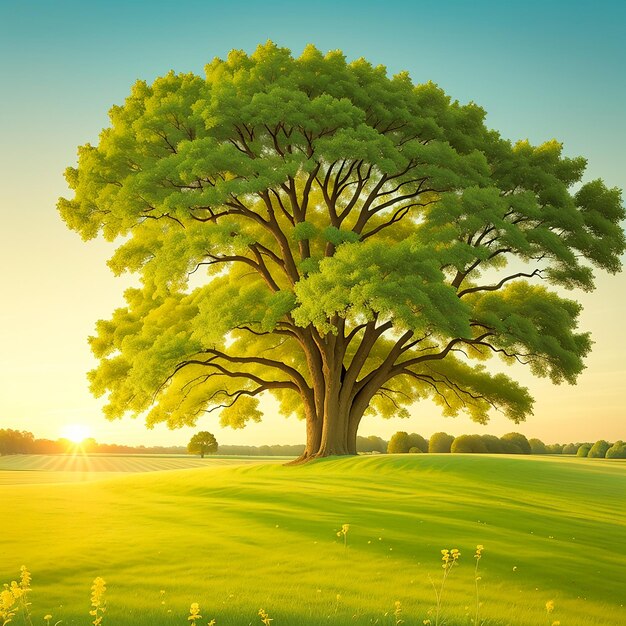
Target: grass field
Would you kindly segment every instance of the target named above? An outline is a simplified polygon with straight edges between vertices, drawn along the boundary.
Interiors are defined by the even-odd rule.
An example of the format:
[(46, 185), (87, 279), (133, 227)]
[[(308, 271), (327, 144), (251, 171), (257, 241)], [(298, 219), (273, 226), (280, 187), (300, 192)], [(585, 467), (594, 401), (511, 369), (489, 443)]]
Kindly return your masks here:
[[(128, 473), (163, 471), (201, 467), (215, 467), (259, 463), (259, 457), (231, 457), (213, 456), (202, 459), (198, 457), (167, 455), (140, 455), (69, 454), (65, 455), (17, 455), (0, 457), (0, 485), (7, 484), (54, 482), (78, 482), (98, 480)], [(287, 457), (267, 457), (267, 462), (283, 463)]]
[[(212, 458), (193, 468), (193, 459), (177, 459), (191, 469), (113, 475), (110, 467), (123, 468), (131, 459), (108, 457), (109, 469), (82, 482), (44, 481), (53, 472), (29, 470), (29, 458), (21, 457), (21, 473), (0, 464), (0, 582), (16, 578), (23, 563), (33, 573), (33, 623), (42, 624), (46, 612), (68, 624), (89, 624), (89, 586), (96, 575), (106, 579), (108, 608), (102, 625), (186, 624), (190, 602), (200, 602), (203, 625), (215, 617), (218, 626), (260, 624), (258, 610), (263, 607), (273, 619), (272, 625), (365, 624), (395, 625), (394, 602), (400, 600), (404, 625), (422, 625), (436, 601), (429, 579), (441, 579), (441, 548), (459, 548), (460, 564), (452, 570), (442, 599), (447, 625), (470, 624), (475, 611), (474, 548), (484, 544), (480, 582), (481, 616), (488, 625), (538, 626), (544, 624), (611, 626), (626, 624), (626, 571), (623, 564), (626, 541), (626, 463), (574, 458), (465, 455), (400, 455), (326, 460), (299, 467), (239, 461), (233, 466)], [(336, 533), (348, 522), (347, 549)], [(554, 613), (546, 614), (547, 601), (554, 601)], [(27, 482), (18, 478), (24, 471), (31, 476)]]

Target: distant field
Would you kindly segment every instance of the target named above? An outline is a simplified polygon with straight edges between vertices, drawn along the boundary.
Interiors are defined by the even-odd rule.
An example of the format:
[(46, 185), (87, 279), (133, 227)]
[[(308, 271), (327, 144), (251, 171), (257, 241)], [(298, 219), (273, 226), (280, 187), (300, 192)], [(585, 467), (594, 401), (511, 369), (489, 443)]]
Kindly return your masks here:
[[(89, 624), (89, 585), (97, 575), (107, 580), (108, 609), (102, 626), (185, 624), (190, 602), (200, 602), (203, 626), (213, 617), (219, 626), (259, 625), (258, 609), (264, 608), (273, 620), (271, 626), (368, 625), (394, 626), (394, 601), (401, 601), (403, 626), (421, 626), (435, 602), (429, 578), (440, 580), (440, 549), (460, 548), (460, 564), (452, 572), (443, 600), (447, 626), (470, 625), (475, 605), (473, 552), (477, 544), (484, 545), (480, 586), (484, 626), (539, 626), (559, 621), (562, 626), (615, 626), (626, 624), (624, 549), (626, 545), (626, 463), (577, 458), (468, 455), (393, 455), (327, 460), (299, 467), (243, 462), (233, 467), (209, 458), (201, 468), (110, 476), (104, 469), (101, 480), (70, 484), (0, 484), (0, 584), (16, 577), (23, 562), (33, 571), (33, 624), (42, 624), (46, 612), (65, 625)], [(336, 534), (344, 523), (350, 524), (346, 549)], [(547, 601), (554, 601), (554, 613), (546, 614)], [(168, 459), (174, 462), (203, 462), (191, 459)], [(31, 472), (45, 478), (46, 471)]]
[(0, 485), (48, 482), (78, 482), (113, 477), (121, 473), (149, 472), (204, 467), (215, 467), (264, 462), (281, 462), (281, 458), (273, 457), (236, 457), (210, 456), (203, 459), (198, 457), (171, 455), (143, 455), (69, 454), (67, 455), (22, 455), (0, 456)]

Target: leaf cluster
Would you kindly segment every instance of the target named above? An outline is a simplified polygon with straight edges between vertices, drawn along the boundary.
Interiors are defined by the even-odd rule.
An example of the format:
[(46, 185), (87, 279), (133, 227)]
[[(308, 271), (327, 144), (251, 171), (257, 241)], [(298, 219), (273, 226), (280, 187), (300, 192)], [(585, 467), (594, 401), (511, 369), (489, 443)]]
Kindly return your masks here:
[(67, 226), (88, 240), (100, 235), (118, 244), (109, 264), (114, 274), (137, 273), (142, 284), (125, 295), (127, 304), (99, 323), (90, 344), (100, 363), (88, 376), (95, 395), (108, 394), (106, 416), (145, 415), (148, 424), (192, 425), (204, 411), (220, 410), (222, 423), (237, 427), (261, 418), (258, 399), (264, 392), (275, 394), (283, 413), (301, 416), (321, 405), (317, 380), (331, 353), (339, 360), (342, 384), (353, 386), (352, 399), (367, 395), (369, 410), (383, 416), (406, 415), (410, 403), (431, 396), (451, 416), (462, 410), (481, 423), (495, 407), (518, 423), (531, 412), (532, 399), (526, 390), (504, 374), (491, 374), (482, 362), (496, 354), (509, 364), (527, 364), (534, 374), (573, 384), (591, 347), (589, 335), (577, 329), (580, 305), (558, 294), (557, 289), (592, 289), (595, 268), (618, 272), (625, 243), (620, 223), (625, 215), (620, 193), (598, 180), (581, 184), (586, 160), (566, 157), (556, 140), (535, 147), (526, 141), (512, 144), (484, 125), (485, 112), (475, 104), (459, 105), (434, 84), (414, 85), (405, 72), (392, 77), (361, 58), (349, 64), (340, 52), (323, 53), (309, 45), (299, 58), (269, 42), (250, 55), (237, 50), (206, 65), (206, 77), (171, 72), (150, 84), (137, 81), (123, 105), (110, 109), (110, 126), (101, 132), (98, 144), (80, 147), (77, 167), (65, 171), (73, 197), (59, 200), (59, 211)]

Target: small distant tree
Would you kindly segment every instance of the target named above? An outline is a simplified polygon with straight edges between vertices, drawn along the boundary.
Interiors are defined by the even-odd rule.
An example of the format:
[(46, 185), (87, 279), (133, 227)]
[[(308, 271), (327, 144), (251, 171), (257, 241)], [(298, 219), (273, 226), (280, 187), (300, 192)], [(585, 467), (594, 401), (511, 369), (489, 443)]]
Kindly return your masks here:
[(399, 431), (392, 436), (390, 440), (387, 448), (387, 452), (391, 454), (396, 453), (408, 453), (410, 447), (410, 442), (408, 433), (404, 431)]
[(80, 446), (84, 452), (98, 452), (99, 445), (97, 441), (92, 436), (83, 440)]
[(63, 452), (62, 445), (57, 441), (46, 439), (35, 439), (33, 453), (36, 454), (58, 454)]
[(538, 438), (532, 438), (528, 440), (531, 450), (531, 454), (536, 455), (543, 454), (547, 454), (548, 452), (546, 445)]
[(432, 435), (429, 440), (429, 445), (428, 449), (429, 453), (450, 453), (451, 449), (451, 445), (454, 440), (454, 437), (444, 432), (437, 432)]
[(567, 443), (569, 444), (564, 445), (562, 450), (562, 454), (567, 455), (576, 455), (577, 453), (578, 447), (576, 444), (572, 443)]
[(372, 451), (374, 452), (385, 453), (387, 450), (388, 442), (378, 436), (371, 435), (367, 438), (369, 439), (372, 445)]
[(217, 452), (218, 448), (218, 444), (213, 434), (212, 434), (207, 431), (200, 431), (192, 437), (187, 447), (188, 451), (193, 454), (200, 454), (201, 458), (204, 458), (205, 454), (213, 454)]
[(626, 459), (626, 443), (620, 440), (618, 440), (607, 450), (606, 455), (606, 459)]
[(462, 435), (455, 438), (451, 446), (451, 453), (487, 453), (488, 450), (480, 435)]
[(515, 443), (509, 440), (501, 439), (502, 453), (507, 454), (521, 454), (523, 453), (520, 447)]
[(410, 433), (409, 436), (409, 452), (411, 447), (415, 447), (419, 448), (420, 452), (428, 452), (428, 442), (425, 438), (420, 435), (416, 433)]
[(25, 454), (29, 454), (33, 452), (34, 446), (34, 437), (32, 433), (25, 431), (19, 431), (11, 429), (0, 429), (0, 455)]
[(587, 457), (591, 447), (589, 444), (581, 444), (578, 448), (576, 454), (579, 457)]
[(487, 449), (488, 453), (493, 454), (501, 454), (505, 452), (503, 443), (501, 442), (499, 438), (493, 435), (482, 435), (481, 438)]
[(366, 437), (361, 436), (357, 435), (356, 442), (356, 447), (357, 453), (371, 453), (373, 450), (373, 443)]
[[(515, 432), (504, 434), (501, 438), (500, 438), (502, 442), (505, 442), (505, 452), (510, 453), (531, 454), (531, 448), (530, 444), (527, 439), (523, 434)], [(507, 443), (513, 444), (515, 446), (519, 449), (519, 452), (514, 451), (510, 446), (506, 446)]]
[(387, 453), (387, 442), (380, 437), (372, 435), (367, 437), (357, 436), (356, 444), (357, 444), (357, 453)]
[(597, 440), (594, 444), (590, 449), (587, 456), (591, 458), (605, 458), (606, 453), (611, 446), (612, 445), (605, 440)]

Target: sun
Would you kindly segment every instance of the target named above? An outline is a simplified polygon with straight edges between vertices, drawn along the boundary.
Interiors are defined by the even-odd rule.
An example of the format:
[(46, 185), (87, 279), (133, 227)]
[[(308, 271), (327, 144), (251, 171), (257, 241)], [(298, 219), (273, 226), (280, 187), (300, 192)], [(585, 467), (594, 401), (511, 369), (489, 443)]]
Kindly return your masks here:
[(91, 433), (90, 428), (83, 424), (69, 424), (64, 427), (61, 433), (62, 437), (76, 444), (80, 444), (86, 439), (90, 437)]

